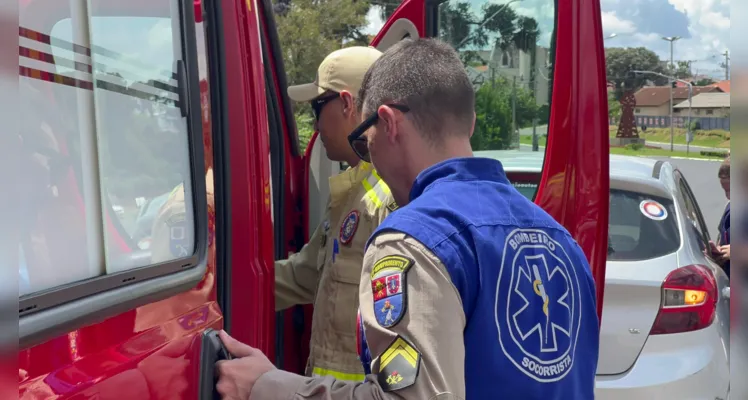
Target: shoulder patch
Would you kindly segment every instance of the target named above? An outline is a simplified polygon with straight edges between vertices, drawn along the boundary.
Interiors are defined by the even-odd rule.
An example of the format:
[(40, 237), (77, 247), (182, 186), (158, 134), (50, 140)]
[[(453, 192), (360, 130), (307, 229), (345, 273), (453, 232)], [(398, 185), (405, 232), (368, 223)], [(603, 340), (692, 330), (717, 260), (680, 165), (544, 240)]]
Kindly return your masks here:
[(386, 207), (390, 212), (393, 212), (399, 208), (399, 207), (395, 201), (393, 199), (393, 201), (389, 203)]
[(339, 237), (341, 244), (346, 245), (350, 243), (356, 232), (358, 225), (360, 217), (360, 213), (356, 210), (352, 210), (346, 217), (341, 225), (340, 230)]
[(385, 328), (390, 328), (396, 325), (403, 317), (407, 308), (407, 287), (406, 283), (407, 271), (413, 266), (414, 262), (411, 258), (399, 255), (388, 255), (381, 258), (375, 263), (371, 273), (371, 283), (372, 287), (374, 312), (377, 321), (379, 325)]
[(405, 339), (398, 335), (395, 339), (382, 354), (379, 359), (379, 371), (377, 375), (378, 382), (385, 392), (400, 390), (412, 386), (415, 382), (420, 369), (421, 355), (417, 349)]

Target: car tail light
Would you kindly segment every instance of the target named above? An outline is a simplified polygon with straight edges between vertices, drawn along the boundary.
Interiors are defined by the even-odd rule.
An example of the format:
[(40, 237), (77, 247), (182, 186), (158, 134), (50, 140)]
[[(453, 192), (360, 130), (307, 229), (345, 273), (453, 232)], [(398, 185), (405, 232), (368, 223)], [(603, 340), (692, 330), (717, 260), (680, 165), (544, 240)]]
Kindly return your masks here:
[(677, 333), (694, 331), (705, 328), (711, 325), (715, 316), (718, 297), (716, 281), (712, 273), (707, 267), (700, 265), (690, 265), (671, 272), (664, 281), (662, 288), (662, 300), (659, 312), (650, 333), (652, 335)]

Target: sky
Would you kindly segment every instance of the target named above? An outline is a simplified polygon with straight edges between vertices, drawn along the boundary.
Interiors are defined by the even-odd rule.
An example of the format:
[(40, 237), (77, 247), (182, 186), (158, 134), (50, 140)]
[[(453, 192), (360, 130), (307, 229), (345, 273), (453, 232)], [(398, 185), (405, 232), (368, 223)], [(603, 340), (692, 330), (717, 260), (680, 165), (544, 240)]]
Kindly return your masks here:
[[(655, 52), (664, 60), (670, 60), (670, 43), (662, 39), (663, 36), (679, 36), (683, 38), (675, 42), (673, 52), (674, 60), (692, 60), (692, 72), (718, 78), (723, 80), (725, 73), (719, 64), (724, 61), (723, 52), (729, 49), (730, 15), (729, 0), (601, 0), (602, 22), (605, 37), (615, 33), (616, 37), (604, 40), (606, 47), (645, 47)], [(541, 45), (547, 45), (553, 21), (553, 2), (549, 0), (522, 0), (509, 5), (521, 14), (534, 17), (538, 20), (541, 30)], [(373, 8), (367, 16), (368, 24), (367, 33), (375, 33), (384, 25), (377, 11)], [(470, 0), (474, 10), (478, 10), (485, 0)], [(498, 0), (499, 5), (507, 2), (503, 0)]]
[[(730, 18), (729, 0), (601, 0), (604, 37), (616, 33), (616, 37), (604, 40), (607, 47), (645, 47), (654, 51), (664, 60), (670, 60), (670, 45), (660, 37), (664, 36), (680, 36), (674, 47), (674, 60), (692, 60), (692, 72), (719, 78), (724, 78), (724, 70), (719, 65), (725, 58), (721, 55), (729, 46)], [(171, 70), (173, 59), (171, 26), (167, 20), (143, 18), (134, 23), (134, 18), (119, 19), (115, 18), (94, 18), (93, 27), (95, 44), (111, 49), (132, 60), (138, 60), (145, 64)], [(538, 21), (541, 33), (539, 45), (548, 47), (553, 24), (553, 0), (508, 0), (509, 4), (518, 14), (534, 17)], [(372, 7), (367, 15), (367, 33), (375, 34), (383, 27), (378, 8)], [(66, 39), (72, 39), (72, 32), (69, 20), (63, 20), (52, 30), (52, 35)], [(469, 0), (476, 15), (480, 13), (480, 8), (489, 1), (494, 1), (498, 4), (507, 4), (507, 0)], [(399, 0), (372, 0), (373, 3), (388, 1)], [(111, 63), (101, 60), (110, 66), (117, 63)], [(127, 76), (128, 71), (120, 71)], [(453, 2), (466, 0), (448, 0)]]

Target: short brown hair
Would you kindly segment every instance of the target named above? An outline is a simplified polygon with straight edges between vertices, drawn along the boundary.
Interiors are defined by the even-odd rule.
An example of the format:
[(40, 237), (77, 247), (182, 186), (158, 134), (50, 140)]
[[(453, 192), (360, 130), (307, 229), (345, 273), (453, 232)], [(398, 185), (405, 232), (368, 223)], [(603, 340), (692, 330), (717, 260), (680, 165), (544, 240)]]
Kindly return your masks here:
[(727, 157), (723, 162), (720, 167), (718, 172), (718, 176), (720, 179), (723, 178), (730, 178), (730, 156), (727, 156)]
[[(420, 39), (404, 39), (386, 51), (370, 68), (365, 75), (357, 100), (357, 109), (365, 115), (372, 114), (379, 106), (389, 102), (407, 105), (410, 109), (409, 113), (414, 124), (427, 139), (440, 140), (442, 134), (470, 134), (474, 116), (475, 92), (457, 52), (448, 43), (435, 39)], [(456, 132), (443, 132), (446, 130), (459, 130)]]

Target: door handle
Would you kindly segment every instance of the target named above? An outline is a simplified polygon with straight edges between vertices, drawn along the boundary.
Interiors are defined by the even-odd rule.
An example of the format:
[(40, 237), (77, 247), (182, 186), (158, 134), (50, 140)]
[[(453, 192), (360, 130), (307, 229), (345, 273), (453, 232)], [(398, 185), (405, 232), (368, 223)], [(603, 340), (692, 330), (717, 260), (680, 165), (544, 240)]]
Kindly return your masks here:
[(216, 362), (220, 360), (230, 360), (233, 358), (221, 341), (216, 330), (209, 328), (202, 333), (200, 365), (200, 378), (199, 389), (200, 393), (199, 400), (220, 400), (221, 398), (216, 389), (217, 377), (215, 367)]

